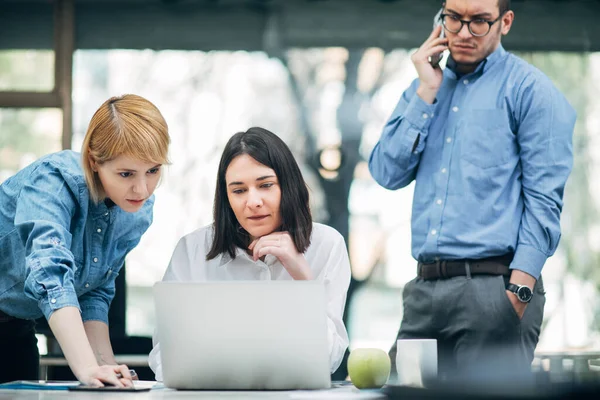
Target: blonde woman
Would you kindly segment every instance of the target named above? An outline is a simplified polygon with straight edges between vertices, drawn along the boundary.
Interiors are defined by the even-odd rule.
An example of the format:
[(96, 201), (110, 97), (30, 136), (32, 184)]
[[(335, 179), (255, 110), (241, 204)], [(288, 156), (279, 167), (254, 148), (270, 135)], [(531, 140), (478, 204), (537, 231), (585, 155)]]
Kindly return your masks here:
[(49, 325), (77, 379), (85, 384), (99, 386), (107, 384), (121, 387), (132, 385), (128, 367), (116, 363), (109, 338), (107, 317), (109, 306), (115, 294), (115, 280), (127, 254), (135, 247), (152, 222), (153, 193), (160, 179), (162, 166), (168, 163), (168, 148), (170, 141), (167, 125), (159, 110), (149, 101), (135, 94), (111, 98), (101, 105), (92, 118), (83, 143), (81, 155), (69, 150), (48, 155), (31, 164), (0, 185), (0, 321), (0, 382), (22, 379), (37, 379), (39, 362), (34, 320), (43, 316), (47, 318)]

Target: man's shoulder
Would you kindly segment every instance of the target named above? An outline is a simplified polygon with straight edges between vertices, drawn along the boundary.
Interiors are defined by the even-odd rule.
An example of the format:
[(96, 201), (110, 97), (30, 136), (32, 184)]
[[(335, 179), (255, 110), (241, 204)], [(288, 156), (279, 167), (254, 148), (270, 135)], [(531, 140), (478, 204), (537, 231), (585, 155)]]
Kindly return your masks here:
[(510, 72), (512, 77), (524, 83), (547, 85), (554, 86), (549, 77), (541, 70), (524, 59), (512, 53), (509, 53), (506, 60), (507, 68)]

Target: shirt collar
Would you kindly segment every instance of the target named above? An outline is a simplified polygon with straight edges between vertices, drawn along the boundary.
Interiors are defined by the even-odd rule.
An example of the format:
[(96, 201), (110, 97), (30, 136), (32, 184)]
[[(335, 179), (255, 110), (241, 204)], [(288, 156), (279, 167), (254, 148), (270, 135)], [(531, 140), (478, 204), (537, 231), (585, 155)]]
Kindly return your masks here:
[[(500, 43), (494, 52), (493, 52), (479, 64), (475, 70), (471, 73), (464, 75), (473, 75), (478, 76), (482, 74), (506, 56), (507, 52)], [(457, 79), (458, 78), (457, 74), (455, 70), (456, 66), (456, 62), (450, 57), (449, 57), (446, 65), (445, 72), (447, 76), (453, 79)]]
[(90, 198), (89, 207), (89, 213), (93, 219), (107, 219), (112, 223), (119, 209), (117, 205), (111, 201), (107, 202), (105, 201), (101, 201), (96, 204)]

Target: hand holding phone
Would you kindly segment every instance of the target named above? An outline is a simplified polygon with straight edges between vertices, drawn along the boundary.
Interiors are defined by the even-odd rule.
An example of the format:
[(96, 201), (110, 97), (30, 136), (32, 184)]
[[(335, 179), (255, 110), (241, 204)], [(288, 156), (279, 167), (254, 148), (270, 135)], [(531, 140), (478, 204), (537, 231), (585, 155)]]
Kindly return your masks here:
[[(441, 15), (443, 11), (442, 7), (436, 14), (433, 20), (433, 27), (434, 29), (439, 26), (441, 26), (441, 30), (440, 33), (439, 38), (444, 38), (445, 36), (445, 31), (443, 26), (442, 23)], [(439, 53), (431, 56), (429, 61), (432, 67), (436, 68), (438, 67), (440, 62), (443, 57), (443, 52)]]
[(428, 38), (423, 43), (416, 52), (412, 54), (411, 59), (417, 72), (420, 81), (417, 90), (417, 95), (427, 103), (432, 104), (443, 81), (443, 74), (439, 64), (442, 54), (447, 48), (448, 39), (444, 37), (444, 29), (441, 18), (442, 10), (440, 10), (434, 19), (436, 25)]

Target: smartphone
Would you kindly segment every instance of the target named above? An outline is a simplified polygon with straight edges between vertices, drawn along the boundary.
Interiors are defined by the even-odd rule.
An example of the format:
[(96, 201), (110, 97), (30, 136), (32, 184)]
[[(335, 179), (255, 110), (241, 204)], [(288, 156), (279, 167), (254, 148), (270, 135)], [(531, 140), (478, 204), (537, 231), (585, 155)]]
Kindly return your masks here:
[[(431, 56), (429, 61), (432, 67), (437, 68), (443, 56), (443, 52), (441, 52), (441, 53)], [(441, 15), (443, 11), (443, 8), (440, 8), (440, 9), (436, 14), (433, 20), (433, 27), (434, 29), (438, 26), (442, 26), (442, 22)], [(440, 34), (439, 38), (444, 38), (445, 36), (445, 31), (443, 27), (443, 25)]]

